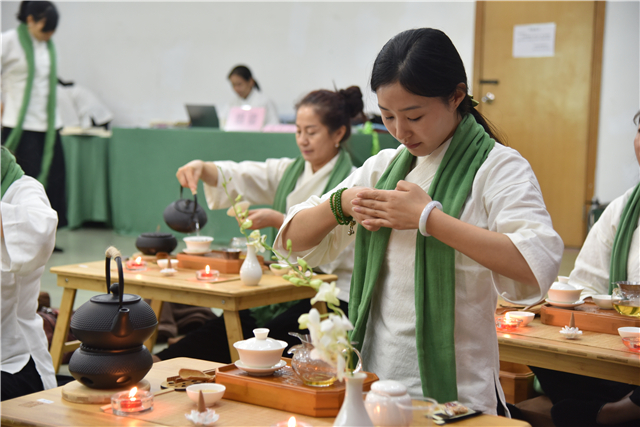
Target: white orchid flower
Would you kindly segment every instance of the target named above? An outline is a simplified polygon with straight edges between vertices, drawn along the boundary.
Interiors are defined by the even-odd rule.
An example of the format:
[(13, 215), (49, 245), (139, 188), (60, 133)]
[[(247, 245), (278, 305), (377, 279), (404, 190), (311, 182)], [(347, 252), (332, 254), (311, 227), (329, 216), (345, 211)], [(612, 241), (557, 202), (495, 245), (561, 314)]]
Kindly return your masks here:
[(325, 282), (322, 282), (317, 293), (315, 297), (310, 300), (312, 305), (319, 301), (324, 301), (324, 302), (333, 304), (335, 306), (339, 306), (340, 302), (337, 297), (340, 291), (339, 288), (336, 288), (336, 281), (329, 284)]

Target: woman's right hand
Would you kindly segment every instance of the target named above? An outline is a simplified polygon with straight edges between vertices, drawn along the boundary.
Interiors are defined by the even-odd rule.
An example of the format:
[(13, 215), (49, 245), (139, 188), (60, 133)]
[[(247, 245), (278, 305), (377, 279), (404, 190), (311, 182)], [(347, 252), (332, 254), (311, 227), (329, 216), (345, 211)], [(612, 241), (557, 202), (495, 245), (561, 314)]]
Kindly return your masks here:
[(353, 187), (343, 191), (341, 199), (341, 207), (344, 215), (347, 217), (352, 216), (357, 223), (362, 225), (370, 231), (376, 231), (381, 227), (371, 226), (367, 226), (361, 223), (365, 220), (370, 219), (377, 219), (372, 216), (357, 212), (354, 211), (354, 206), (352, 203), (353, 200), (358, 198), (357, 195), (360, 192), (364, 190), (373, 190), (370, 188), (358, 186), (357, 187)]
[(198, 182), (202, 175), (204, 168), (204, 162), (201, 160), (194, 160), (179, 168), (176, 174), (176, 176), (182, 187), (189, 188), (194, 196), (197, 192), (197, 188)]

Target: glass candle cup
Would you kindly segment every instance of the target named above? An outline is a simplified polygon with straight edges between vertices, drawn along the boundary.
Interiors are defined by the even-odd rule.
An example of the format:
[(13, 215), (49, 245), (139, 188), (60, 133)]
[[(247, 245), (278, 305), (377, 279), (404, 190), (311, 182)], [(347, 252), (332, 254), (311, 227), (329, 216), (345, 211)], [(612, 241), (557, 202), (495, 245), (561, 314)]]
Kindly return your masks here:
[(115, 415), (127, 415), (133, 413), (140, 413), (150, 411), (153, 409), (153, 395), (150, 391), (138, 390), (136, 391), (132, 390), (130, 391), (126, 391), (114, 394), (111, 398), (111, 402), (112, 410)]
[(508, 317), (499, 317), (495, 319), (496, 329), (501, 332), (512, 332), (518, 329), (522, 325), (522, 320), (514, 317)]

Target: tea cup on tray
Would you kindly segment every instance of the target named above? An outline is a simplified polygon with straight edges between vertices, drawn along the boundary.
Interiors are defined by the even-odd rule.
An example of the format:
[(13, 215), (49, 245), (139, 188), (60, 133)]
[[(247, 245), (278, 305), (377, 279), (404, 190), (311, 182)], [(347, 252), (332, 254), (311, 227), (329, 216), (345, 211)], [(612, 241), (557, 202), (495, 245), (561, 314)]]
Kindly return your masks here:
[(214, 238), (210, 236), (189, 236), (182, 239), (186, 245), (185, 253), (205, 253), (210, 251), (210, 245)]
[(580, 286), (566, 283), (555, 282), (550, 288), (548, 292), (548, 300), (551, 304), (555, 303), (568, 304), (575, 304), (580, 302), (580, 294), (584, 288)]

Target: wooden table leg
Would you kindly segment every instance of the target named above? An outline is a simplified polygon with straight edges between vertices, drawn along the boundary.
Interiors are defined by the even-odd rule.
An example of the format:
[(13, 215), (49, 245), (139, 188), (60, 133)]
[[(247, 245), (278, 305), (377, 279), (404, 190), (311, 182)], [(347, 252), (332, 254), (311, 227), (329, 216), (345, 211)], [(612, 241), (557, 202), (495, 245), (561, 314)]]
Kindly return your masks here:
[[(160, 300), (155, 299), (150, 301), (150, 306), (153, 310), (158, 320), (159, 321), (164, 302)], [(158, 330), (158, 326), (156, 328), (150, 337), (146, 340), (144, 344), (153, 355), (153, 349), (155, 345), (157, 338)]]
[[(61, 364), (66, 338), (68, 334), (70, 321), (76, 294), (76, 289), (64, 288), (63, 294), (54, 332), (50, 351), (53, 361), (54, 370), (57, 373)], [(59, 282), (63, 279), (59, 277)]]
[(323, 301), (317, 301), (313, 306), (313, 308), (316, 308), (320, 314), (324, 314), (328, 313), (328, 309), (326, 303)]
[(225, 309), (223, 313), (229, 348), (232, 362), (239, 360), (239, 356), (237, 351), (233, 345), (235, 342), (240, 341), (244, 339), (240, 320), (239, 312)]

